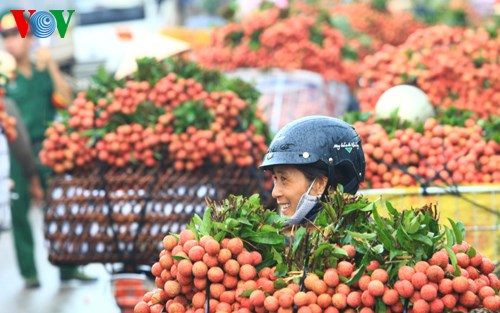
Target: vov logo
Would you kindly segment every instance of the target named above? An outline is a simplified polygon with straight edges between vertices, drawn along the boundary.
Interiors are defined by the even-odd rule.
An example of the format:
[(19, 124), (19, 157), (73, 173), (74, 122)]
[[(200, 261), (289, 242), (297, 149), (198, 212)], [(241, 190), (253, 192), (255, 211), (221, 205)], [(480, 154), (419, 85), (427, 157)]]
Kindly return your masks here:
[(64, 10), (52, 10), (46, 11), (28, 10), (29, 14), (29, 20), (27, 21), (24, 16), (25, 10), (10, 10), (14, 18), (21, 37), (25, 39), (28, 29), (36, 38), (46, 38), (52, 35), (56, 29), (56, 27), (61, 38), (65, 37), (71, 18), (75, 10), (67, 10), (68, 14), (67, 20), (66, 21), (63, 15)]

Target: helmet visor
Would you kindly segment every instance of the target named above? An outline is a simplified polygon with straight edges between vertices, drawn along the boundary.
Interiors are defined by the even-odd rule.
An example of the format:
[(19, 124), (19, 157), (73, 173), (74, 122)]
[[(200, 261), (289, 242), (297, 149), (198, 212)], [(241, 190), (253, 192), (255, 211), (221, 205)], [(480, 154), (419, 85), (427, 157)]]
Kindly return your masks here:
[(295, 152), (269, 152), (265, 155), (262, 163), (259, 167), (260, 169), (265, 170), (278, 165), (302, 165), (314, 163), (320, 160), (320, 156), (311, 152)]

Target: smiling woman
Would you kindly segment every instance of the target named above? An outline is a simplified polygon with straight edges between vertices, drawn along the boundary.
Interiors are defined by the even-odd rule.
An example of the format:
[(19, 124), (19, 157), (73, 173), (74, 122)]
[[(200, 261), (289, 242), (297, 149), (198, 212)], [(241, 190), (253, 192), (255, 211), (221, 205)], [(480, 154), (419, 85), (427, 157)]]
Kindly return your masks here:
[(365, 170), (365, 161), (360, 138), (352, 126), (338, 119), (324, 116), (312, 116), (302, 118), (288, 124), (279, 131), (271, 143), (260, 169), (272, 171), (274, 182), (272, 195), (277, 201), (281, 214), (289, 218), (284, 225), (291, 225), (304, 224), (315, 219), (316, 215), (321, 211), (320, 199), (324, 199), (331, 189), (339, 184), (343, 186), (344, 192), (355, 194), (364, 178)]
[[(272, 169), (274, 181), (274, 186), (272, 196), (276, 199), (282, 215), (292, 217), (297, 212), (297, 208), (300, 208), (300, 218), (306, 218), (318, 212), (310, 212), (316, 205), (317, 199), (321, 197), (326, 188), (327, 180), (327, 175), (326, 171), (318, 171), (313, 174), (314, 168), (305, 166), (299, 166), (277, 165)], [(286, 222), (290, 223), (291, 219)]]

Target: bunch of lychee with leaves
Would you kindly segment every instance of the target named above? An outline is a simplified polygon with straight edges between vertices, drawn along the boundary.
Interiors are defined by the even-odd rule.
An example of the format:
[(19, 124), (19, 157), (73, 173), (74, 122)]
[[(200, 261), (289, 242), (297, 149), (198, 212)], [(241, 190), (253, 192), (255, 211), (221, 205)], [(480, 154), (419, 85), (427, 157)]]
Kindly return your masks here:
[(381, 213), (378, 203), (336, 192), (323, 203), (324, 208), (313, 223), (289, 229), (283, 228), (284, 218), (261, 204), (258, 196), (246, 198), (233, 196), (219, 204), (209, 202), (203, 217), (195, 216), (188, 228), (178, 235), (170, 234), (165, 237), (159, 261), (151, 266), (158, 288), (147, 293), (135, 308), (135, 313), (150, 312), (188, 313), (217, 312), (291, 312), (310, 313), (363, 312), (468, 312), (478, 308), (500, 310), (499, 279), (493, 273), (495, 265), (463, 240), (465, 232), (463, 224), (450, 220), (451, 228), (438, 223), (437, 207), (433, 206), (397, 211), (386, 201), (387, 212)]
[(333, 306), (339, 311), (348, 312), (437, 312), (468, 312), (474, 309), (483, 308), (495, 311), (500, 309), (499, 279), (493, 272), (495, 268), (494, 263), (464, 241), (465, 229), (463, 224), (449, 219), (450, 227), (440, 224), (437, 206), (429, 204), (417, 209), (396, 210), (390, 202), (385, 202), (383, 214), (378, 201), (370, 202), (360, 197), (352, 197), (336, 192), (324, 204), (324, 209), (310, 226), (297, 228), (291, 237), (292, 247), (285, 264), (276, 267), (303, 275), (302, 269), (307, 268), (306, 282), (310, 279), (324, 282), (331, 297)]

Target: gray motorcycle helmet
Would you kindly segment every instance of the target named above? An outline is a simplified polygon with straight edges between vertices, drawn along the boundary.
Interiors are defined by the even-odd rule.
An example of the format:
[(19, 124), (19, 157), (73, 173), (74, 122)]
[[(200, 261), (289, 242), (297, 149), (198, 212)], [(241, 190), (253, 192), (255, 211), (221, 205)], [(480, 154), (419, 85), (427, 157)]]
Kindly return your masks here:
[(259, 169), (269, 170), (278, 165), (307, 165), (326, 169), (328, 173), (328, 183), (327, 187), (342, 184), (345, 192), (352, 194), (356, 193), (360, 184), (364, 180), (366, 164), (361, 144), (361, 139), (351, 125), (339, 119), (325, 116), (308, 116), (289, 123), (282, 128), (273, 139)]

